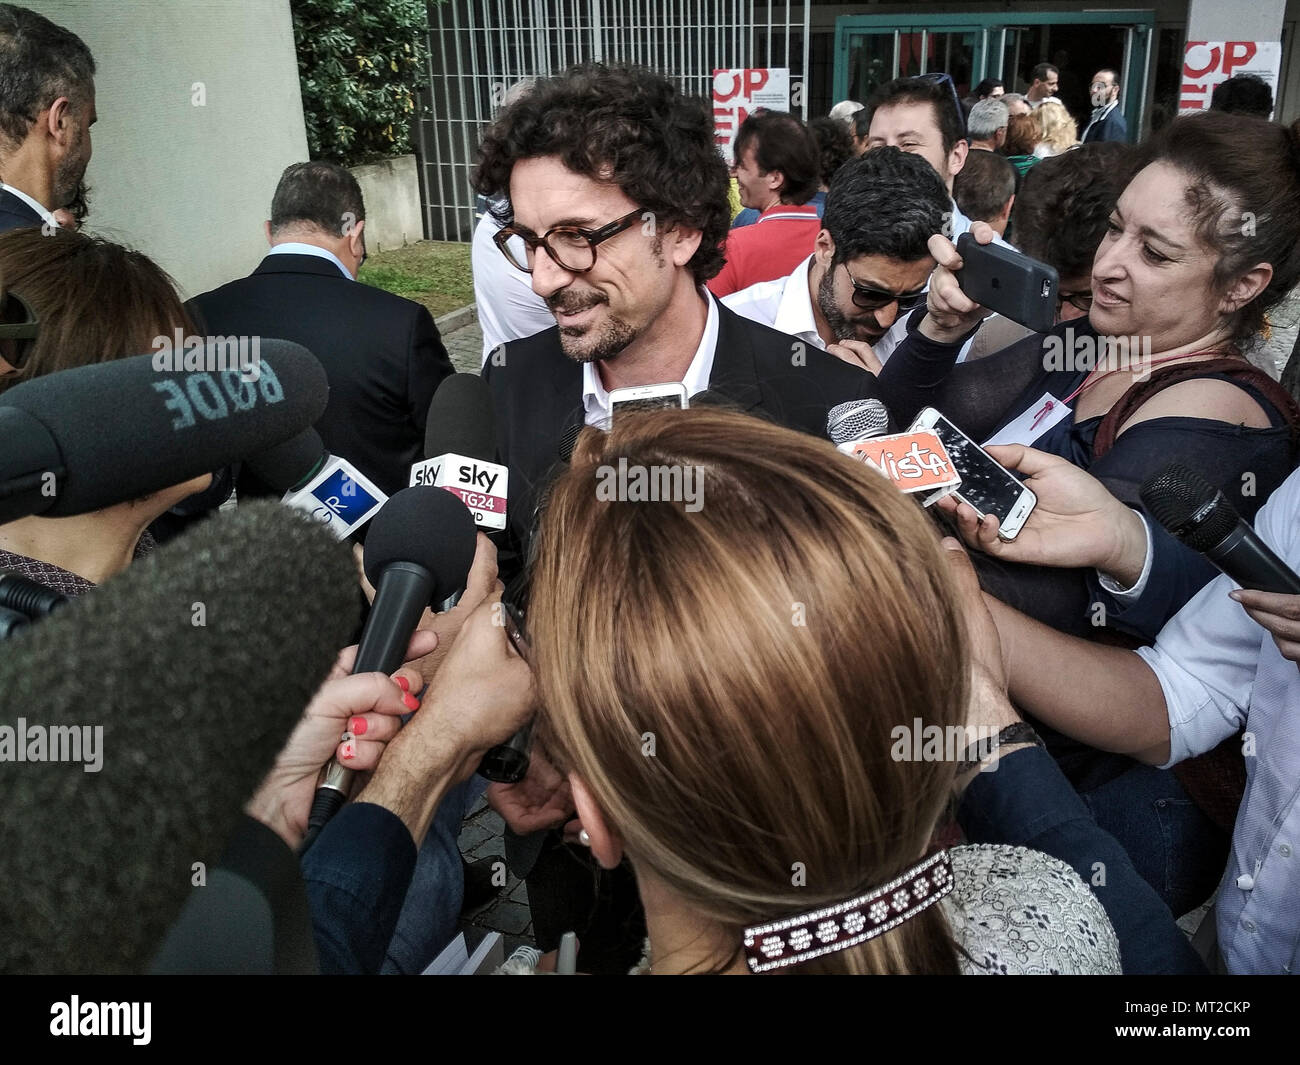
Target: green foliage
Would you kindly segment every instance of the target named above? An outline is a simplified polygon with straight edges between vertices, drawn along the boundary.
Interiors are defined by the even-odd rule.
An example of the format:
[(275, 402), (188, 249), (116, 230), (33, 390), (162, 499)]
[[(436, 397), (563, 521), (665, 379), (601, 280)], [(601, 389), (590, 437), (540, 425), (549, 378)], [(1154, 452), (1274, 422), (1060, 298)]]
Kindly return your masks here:
[(427, 52), (427, 12), (424, 0), (291, 0), (291, 5), (307, 136), (311, 157), (351, 165), (410, 152), (410, 128), (416, 113), (415, 90), (425, 75)]
[(371, 255), (360, 271), (360, 281), (426, 305), (435, 317), (473, 302), (474, 298), (469, 244), (425, 241)]

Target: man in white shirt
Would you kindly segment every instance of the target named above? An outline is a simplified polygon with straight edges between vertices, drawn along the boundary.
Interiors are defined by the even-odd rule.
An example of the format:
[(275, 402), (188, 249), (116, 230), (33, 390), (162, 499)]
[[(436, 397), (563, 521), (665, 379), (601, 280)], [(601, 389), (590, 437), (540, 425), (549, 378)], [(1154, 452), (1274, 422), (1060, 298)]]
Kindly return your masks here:
[(1059, 69), (1050, 63), (1043, 62), (1036, 65), (1030, 75), (1031, 84), (1026, 93), (1026, 99), (1032, 109), (1035, 109), (1048, 99), (1060, 101), (1056, 96), (1059, 86)]
[(881, 339), (898, 318), (922, 303), (934, 262), (927, 247), (929, 237), (941, 231), (951, 205), (946, 188), (925, 159), (893, 148), (878, 148), (841, 166), (828, 192), (823, 227), (816, 240), (815, 252), (785, 278), (760, 283), (723, 298), (723, 304), (740, 314), (826, 350), (844, 360), (874, 371), (880, 367), (870, 346)]
[(90, 127), (96, 121), (93, 57), (81, 38), (32, 11), (10, 4), (0, 4), (0, 176), (0, 231), (39, 225), (52, 234), (59, 226), (51, 213), (73, 201), (92, 154)]
[(482, 361), (507, 342), (536, 334), (552, 327), (555, 320), (544, 300), (533, 291), (529, 275), (511, 266), (492, 240), (503, 225), (486, 209), (475, 227), (471, 249), (471, 262), (477, 315), (483, 341)]

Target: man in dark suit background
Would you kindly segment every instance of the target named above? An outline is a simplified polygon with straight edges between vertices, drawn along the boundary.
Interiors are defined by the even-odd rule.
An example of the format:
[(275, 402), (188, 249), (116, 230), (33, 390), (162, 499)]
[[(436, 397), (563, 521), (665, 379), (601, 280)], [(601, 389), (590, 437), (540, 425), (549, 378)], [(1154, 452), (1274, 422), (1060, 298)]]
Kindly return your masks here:
[[(271, 250), (251, 275), (195, 297), (188, 305), (206, 335), (276, 337), (302, 344), (323, 363), (330, 385), (328, 406), (316, 426), (329, 452), (348, 460), (388, 495), (408, 485), (410, 464), (422, 458), (426, 417), (434, 390), (453, 370), (431, 316), (424, 306), (354, 280), (365, 257), (365, 209), (359, 184), (346, 169), (324, 161), (289, 165), (275, 190), (266, 231)], [(238, 483), (241, 494), (259, 494), (263, 489), (245, 472)]]
[(93, 57), (84, 42), (76, 35), (27, 9), (10, 4), (0, 4), (0, 232), (31, 226), (46, 226), (51, 234), (58, 225), (51, 213), (73, 202), (92, 154), (90, 127), (96, 121)]
[[(533, 288), (556, 317), (556, 327), (511, 343), (489, 356), (483, 370), (493, 396), (501, 461), (510, 469), (508, 520), (521, 545), (526, 542), (535, 499), (555, 467), (562, 438), (580, 424), (603, 425), (610, 416), (610, 391), (623, 387), (683, 381), (690, 396), (708, 389), (718, 400), (806, 432), (824, 436), (828, 409), (840, 402), (876, 394), (876, 378), (811, 345), (730, 312), (702, 287), (724, 264), (722, 245), (728, 231), (727, 168), (714, 144), (711, 116), (705, 100), (683, 96), (668, 79), (649, 71), (595, 66), (535, 84), (531, 92), (509, 106), (483, 142), (474, 184), (505, 213), (498, 247), (516, 235)], [(548, 767), (536, 751), (533, 771), (525, 784), (489, 789), (489, 797), (517, 835), (507, 834), (507, 858), (518, 873), (526, 876), (538, 947), (551, 950), (565, 930), (577, 931), (584, 972), (625, 972), (639, 957), (644, 927), (634, 881), (622, 868), (602, 877), (598, 904), (592, 894), (595, 865), (552, 830), (543, 838), (533, 830), (557, 823), (536, 800)], [(508, 577), (511, 560), (502, 557), (500, 570)], [(564, 779), (549, 770), (557, 789)]]
[(1090, 98), (1094, 108), (1092, 117), (1080, 140), (1084, 143), (1105, 142), (1128, 142), (1126, 122), (1118, 103), (1119, 91), (1117, 72), (1111, 69), (1102, 69), (1095, 74), (1090, 86)]

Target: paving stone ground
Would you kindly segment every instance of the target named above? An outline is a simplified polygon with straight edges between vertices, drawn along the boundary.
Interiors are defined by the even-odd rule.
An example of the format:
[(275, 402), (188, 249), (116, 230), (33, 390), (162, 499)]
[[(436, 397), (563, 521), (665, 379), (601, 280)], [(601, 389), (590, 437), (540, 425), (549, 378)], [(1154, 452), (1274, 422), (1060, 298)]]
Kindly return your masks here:
[(459, 372), (479, 373), (482, 357), (482, 335), (480, 327), (475, 323), (441, 336), (454, 368)]

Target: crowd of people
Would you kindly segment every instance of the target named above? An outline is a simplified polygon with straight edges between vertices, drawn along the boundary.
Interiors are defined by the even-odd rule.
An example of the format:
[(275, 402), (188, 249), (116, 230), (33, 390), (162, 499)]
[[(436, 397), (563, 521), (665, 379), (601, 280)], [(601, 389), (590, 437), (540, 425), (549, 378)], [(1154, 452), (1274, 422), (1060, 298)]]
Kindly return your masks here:
[[(1277, 380), (1297, 338), (1269, 320), (1300, 288), (1300, 128), (1271, 122), (1248, 78), (1223, 83), (1209, 112), (1180, 117), (1140, 142), (1125, 125), (1117, 72), (1098, 70), (1083, 132), (1055, 95), (1058, 70), (1040, 63), (1021, 97), (988, 78), (962, 100), (949, 77), (900, 78), (809, 123), (774, 110), (748, 115), (724, 161), (707, 104), (645, 67), (593, 64), (517, 87), (481, 140), (472, 183), (486, 205), (471, 251), (497, 462), (509, 471), (506, 529), (480, 534), (459, 601), (429, 604), (395, 673), (352, 673), (356, 647), (342, 650), (249, 800), (225, 867), (267, 902), (275, 955), (257, 957), (230, 880), (194, 892), (162, 941), (138, 943), (132, 966), (159, 972), (421, 973), (439, 956), (487, 873), (459, 855), (459, 826), (483, 793), (506, 822), (505, 863), (526, 882), (537, 948), (510, 959), (503, 972), (546, 971), (567, 932), (578, 934), (578, 968), (589, 973), (1291, 973), (1299, 963), (1300, 733), (1300, 597), (1240, 588), (1149, 514), (1139, 488), (1175, 460), (1211, 481), (1288, 566), (1300, 567), (1300, 405)], [(145, 353), (170, 335), (275, 337), (301, 344), (322, 364), (331, 391), (315, 427), (326, 450), (396, 497), (436, 433), (429, 407), (453, 367), (423, 307), (360, 282), (367, 210), (355, 178), (333, 163), (295, 163), (268, 190), (267, 254), (249, 275), (187, 300), (146, 256), (84, 231), (96, 62), (78, 36), (14, 4), (0, 4), (0, 409), (27, 386)], [(26, 514), (0, 524), (0, 569), (79, 603), (154, 553), (181, 553), (218, 512), (285, 489), (260, 477), (259, 450), (233, 465), (80, 515)], [(827, 440), (831, 409), (853, 401), (879, 407), (897, 432), (934, 407), (1035, 492), (1037, 503), (1017, 537), (951, 494), (928, 508)], [(1054, 327), (1044, 333), (989, 311), (966, 295), (957, 241), (964, 236), (1045, 263), (1058, 277)], [(698, 471), (700, 503), (600, 491), (613, 469)], [(317, 770), (331, 759), (368, 776), (319, 835), (307, 831)], [(532, 722), (528, 775), (490, 785), (476, 771), (485, 753)], [(681, 383), (688, 409), (621, 410), (617, 390)], [(99, 972), (103, 958), (49, 958), (49, 969)], [(9, 931), (39, 958), (43, 924)], [(20, 661), (25, 632), (2, 650)]]

